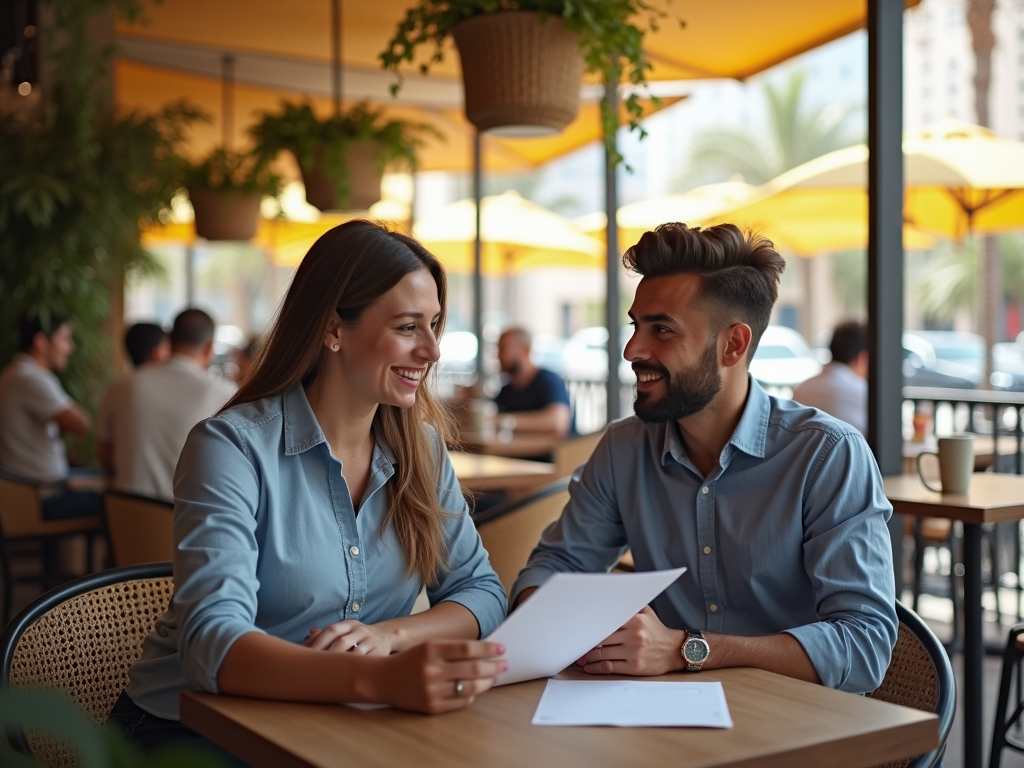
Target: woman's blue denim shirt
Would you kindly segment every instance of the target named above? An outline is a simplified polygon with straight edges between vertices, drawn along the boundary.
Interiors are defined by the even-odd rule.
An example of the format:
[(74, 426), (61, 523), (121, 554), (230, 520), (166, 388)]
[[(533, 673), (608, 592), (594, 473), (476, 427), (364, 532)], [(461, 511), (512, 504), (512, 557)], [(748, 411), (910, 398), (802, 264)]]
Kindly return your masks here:
[[(371, 624), (409, 614), (423, 585), (418, 575), (408, 576), (406, 557), (392, 529), (381, 530), (387, 507), (386, 485), (395, 473), (395, 457), (378, 434), (372, 461), (371, 476), (357, 516), (339, 462), (332, 454), (300, 384), (282, 394), (234, 407), (195, 426), (189, 436), (175, 471), (174, 571), (175, 591), (170, 607), (144, 642), (142, 657), (131, 667), (127, 693), (142, 709), (162, 718), (179, 719), (179, 693), (186, 688), (217, 692), (217, 672), (232, 642), (253, 630), (301, 643), (311, 629), (349, 618)], [(453, 514), (446, 524), (449, 567), (427, 591), (432, 605), (450, 600), (464, 606), (476, 616), (482, 637), (493, 631), (506, 615), (506, 594), (481, 544), (445, 449), (438, 443), (443, 460), (438, 491), (440, 504)]]

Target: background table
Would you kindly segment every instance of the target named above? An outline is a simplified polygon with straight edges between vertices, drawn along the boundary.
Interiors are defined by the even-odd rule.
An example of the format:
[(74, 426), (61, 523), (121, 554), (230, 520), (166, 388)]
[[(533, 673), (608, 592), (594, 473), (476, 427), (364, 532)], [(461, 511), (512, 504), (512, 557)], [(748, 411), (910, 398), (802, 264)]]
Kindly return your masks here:
[(939, 517), (962, 521), (964, 529), (964, 707), (964, 768), (981, 768), (982, 759), (983, 658), (984, 654), (981, 595), (981, 525), (985, 523), (1014, 522), (1024, 518), (1024, 476), (990, 473), (973, 473), (970, 490), (967, 494), (940, 494), (925, 489), (917, 474), (884, 477), (885, 494), (896, 512), (921, 517)]
[[(752, 669), (728, 669), (701, 673), (700, 681), (722, 680), (735, 727), (730, 729), (536, 727), (529, 724), (546, 681), (540, 680), (492, 689), (478, 698), (470, 708), (454, 713), (431, 717), (390, 710), (359, 711), (348, 707), (281, 703), (189, 692), (182, 694), (181, 721), (258, 768), (350, 765), (364, 767), (415, 765), (419, 768), (555, 766), (562, 768), (635, 768), (757, 766), (764, 768), (827, 765), (833, 768), (867, 768), (936, 748), (939, 726), (936, 716)], [(694, 677), (678, 673), (656, 679), (694, 681)], [(594, 679), (580, 672), (565, 672), (560, 677)]]
[(464, 489), (476, 493), (500, 491), (522, 492), (555, 480), (555, 466), (550, 463), (456, 451), (451, 451), (450, 456), (456, 476)]
[(565, 438), (550, 434), (533, 432), (475, 432), (465, 431), (459, 434), (460, 445), (466, 450), (490, 455), (525, 458), (550, 454), (554, 447), (563, 442)]

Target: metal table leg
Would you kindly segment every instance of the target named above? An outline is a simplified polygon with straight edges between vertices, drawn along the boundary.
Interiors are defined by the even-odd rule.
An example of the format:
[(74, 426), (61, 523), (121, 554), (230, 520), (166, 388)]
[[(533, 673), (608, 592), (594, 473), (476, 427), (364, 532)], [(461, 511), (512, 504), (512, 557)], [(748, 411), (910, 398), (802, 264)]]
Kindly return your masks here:
[(982, 559), (981, 554), (981, 525), (965, 523), (963, 543), (964, 577), (964, 652), (963, 656), (964, 670), (963, 708), (964, 726), (964, 768), (982, 768), (982, 756), (983, 656), (984, 652), (983, 639), (981, 588)]

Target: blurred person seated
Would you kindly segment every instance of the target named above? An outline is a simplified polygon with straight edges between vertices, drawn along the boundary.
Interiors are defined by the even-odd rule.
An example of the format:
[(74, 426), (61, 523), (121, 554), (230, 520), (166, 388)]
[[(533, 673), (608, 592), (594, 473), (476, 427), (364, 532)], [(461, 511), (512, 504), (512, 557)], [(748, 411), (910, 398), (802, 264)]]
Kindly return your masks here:
[(499, 411), (499, 423), (502, 428), (524, 431), (553, 433), (560, 437), (566, 437), (572, 430), (572, 420), (569, 396), (565, 384), (559, 375), (549, 370), (537, 367), (531, 360), (531, 338), (527, 331), (517, 326), (503, 331), (498, 343), (498, 355), (501, 371), (510, 377), (494, 399)]
[(170, 336), (162, 326), (154, 323), (140, 322), (129, 327), (125, 334), (124, 345), (135, 370), (146, 364), (163, 362), (170, 358), (171, 354)]
[(517, 605), (556, 572), (607, 572), (629, 547), (637, 572), (688, 566), (690, 570), (621, 627), (576, 662), (586, 673), (644, 675), (729, 667), (752, 667), (854, 693), (874, 691), (883, 680), (897, 636), (892, 550), (886, 523), (892, 514), (873, 455), (861, 433), (825, 413), (766, 393), (749, 373), (749, 363), (770, 320), (785, 263), (770, 241), (727, 223), (702, 229), (671, 222), (643, 235), (623, 256), (624, 266), (641, 276), (629, 314), (635, 329), (623, 352), (637, 376), (635, 415), (610, 424), (592, 456), (569, 484), (570, 499), (561, 515), (544, 533), (511, 591), (510, 605)]
[(255, 335), (250, 337), (244, 347), (233, 347), (231, 351), (233, 370), (230, 377), (235, 381), (239, 383), (243, 381), (248, 371), (260, 348), (262, 341), (260, 336)]
[(207, 370), (213, 359), (214, 321), (205, 311), (193, 308), (184, 310), (176, 317), (170, 336), (170, 358), (165, 361), (144, 363), (121, 381), (104, 401), (99, 420), (98, 451), (101, 463), (113, 476), (112, 487), (118, 490), (166, 500), (173, 500), (172, 479), (179, 455), (191, 428), (201, 420), (215, 415), (233, 393), (234, 387), (224, 379), (209, 375)]
[(98, 492), (74, 488), (75, 480), (91, 473), (70, 470), (61, 433), (84, 436), (90, 427), (90, 418), (84, 409), (70, 398), (55, 374), (66, 369), (70, 355), (75, 351), (71, 324), (66, 316), (53, 312), (48, 312), (49, 323), (44, 322), (40, 313), (23, 315), (19, 320), (19, 351), (0, 374), (0, 470), (18, 479), (38, 484), (43, 518), (49, 520), (96, 516), (102, 513), (102, 497)]
[(794, 391), (793, 400), (818, 409), (849, 424), (867, 436), (867, 409), (868, 387), (866, 379), (868, 372), (867, 331), (865, 324), (855, 321), (848, 321), (836, 326), (830, 345), (832, 359), (819, 374), (798, 385)]

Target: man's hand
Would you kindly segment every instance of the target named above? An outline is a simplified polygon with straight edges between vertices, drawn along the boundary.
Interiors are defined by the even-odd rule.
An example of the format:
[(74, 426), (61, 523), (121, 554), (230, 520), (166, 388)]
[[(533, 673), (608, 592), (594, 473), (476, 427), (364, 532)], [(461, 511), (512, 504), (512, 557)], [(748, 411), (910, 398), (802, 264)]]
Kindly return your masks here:
[(622, 674), (642, 676), (652, 676), (682, 669), (685, 665), (681, 655), (681, 648), (685, 635), (684, 631), (668, 629), (649, 606), (645, 606), (642, 610), (596, 648), (577, 661), (584, 671), (593, 674)]

